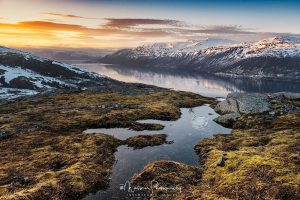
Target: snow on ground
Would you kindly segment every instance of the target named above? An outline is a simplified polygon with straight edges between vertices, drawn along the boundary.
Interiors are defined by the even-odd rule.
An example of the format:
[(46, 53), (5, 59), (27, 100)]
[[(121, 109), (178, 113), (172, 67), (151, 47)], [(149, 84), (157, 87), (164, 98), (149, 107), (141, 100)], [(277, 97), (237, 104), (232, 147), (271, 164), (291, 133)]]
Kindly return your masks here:
[(22, 76), (30, 79), (32, 83), (33, 83), (39, 88), (51, 88), (50, 86), (42, 84), (42, 82), (50, 82), (48, 83), (56, 82), (60, 84), (61, 85), (70, 86), (70, 84), (68, 84), (55, 78), (51, 77), (44, 76), (27, 69), (23, 69), (20, 67), (11, 67), (0, 65), (0, 70), (4, 70), (5, 71), (3, 75), (0, 75), (0, 76), (4, 77), (5, 82), (9, 84), (10, 81), (18, 77)]
[[(106, 77), (93, 72), (92, 72), (87, 69), (77, 66), (63, 63), (58, 61), (52, 61), (52, 64), (54, 64), (58, 65), (67, 69), (76, 72), (74, 73), (82, 74), (87, 73), (92, 77), (96, 78), (97, 77)], [(24, 56), (25, 59), (32, 59), (37, 60), (43, 62), (47, 61), (51, 61), (51, 60), (44, 58), (39, 57), (27, 52), (25, 52), (18, 50), (0, 46), (0, 55), (3, 54), (11, 53), (18, 54)]]
[(24, 96), (26, 96), (35, 95), (39, 93), (33, 90), (20, 89), (10, 88), (6, 88), (0, 87), (0, 100), (2, 99), (9, 100)]

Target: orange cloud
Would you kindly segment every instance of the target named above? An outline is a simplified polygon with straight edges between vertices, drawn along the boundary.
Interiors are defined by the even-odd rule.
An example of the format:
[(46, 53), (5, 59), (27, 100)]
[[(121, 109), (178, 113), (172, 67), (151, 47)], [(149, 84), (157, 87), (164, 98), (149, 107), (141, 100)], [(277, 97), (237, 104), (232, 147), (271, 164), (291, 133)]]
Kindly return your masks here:
[(132, 29), (124, 29), (108, 27), (91, 28), (89, 27), (79, 25), (44, 21), (23, 21), (15, 24), (5, 23), (0, 23), (0, 37), (2, 45), (12, 45), (16, 46), (21, 45), (27, 45), (52, 46), (56, 45), (63, 46), (63, 45), (70, 46), (91, 46), (103, 47), (102, 44), (114, 47), (121, 44), (117, 42), (122, 40), (123, 46), (131, 46), (126, 43), (126, 37), (128, 42), (132, 42), (133, 37), (142, 39), (150, 37), (160, 37), (170, 35), (170, 34), (162, 30)]
[[(137, 43), (141, 44), (142, 41), (163, 41), (166, 37), (169, 40), (182, 39), (202, 35), (235, 35), (263, 34), (261, 33), (245, 31), (242, 27), (234, 26), (226, 26), (202, 27), (197, 29), (187, 26), (183, 22), (175, 20), (151, 19), (114, 19), (108, 18), (106, 23), (98, 27), (91, 27), (75, 24), (62, 23), (50, 21), (22, 21), (14, 24), (10, 23), (0, 23), (0, 45), (12, 45), (16, 46), (21, 45), (51, 46), (96, 47), (126, 47), (136, 45)], [(162, 28), (155, 28), (142, 25), (162, 25)]]
[(29, 30), (29, 31), (45, 33), (46, 32), (50, 33), (54, 31), (64, 31), (77, 32), (82, 34), (83, 35), (111, 35), (122, 34), (125, 36), (133, 36), (146, 35), (153, 36), (155, 35), (160, 36), (165, 35), (165, 31), (158, 29), (130, 29), (130, 30), (106, 27), (95, 28), (91, 28), (79, 25), (60, 23), (45, 21), (25, 21), (14, 24), (4, 23), (0, 23), (0, 25), (1, 31), (9, 29), (14, 30)]
[(184, 26), (185, 23), (181, 21), (176, 20), (162, 19), (146, 19), (140, 18), (142, 19), (128, 18), (106, 18), (107, 22), (108, 20), (107, 24), (104, 25), (108, 27), (127, 28), (139, 25), (162, 25), (179, 26)]

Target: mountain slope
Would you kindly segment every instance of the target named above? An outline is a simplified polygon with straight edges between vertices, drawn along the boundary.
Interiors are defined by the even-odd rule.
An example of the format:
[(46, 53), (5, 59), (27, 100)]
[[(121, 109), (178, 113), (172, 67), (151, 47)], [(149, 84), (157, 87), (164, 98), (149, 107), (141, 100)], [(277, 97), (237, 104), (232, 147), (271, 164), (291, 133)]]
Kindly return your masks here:
[(191, 41), (178, 43), (159, 44), (155, 44), (148, 46), (143, 46), (132, 49), (124, 49), (116, 52), (101, 59), (103, 63), (130, 65), (132, 66), (147, 67), (181, 68), (188, 70), (192, 70), (220, 75), (233, 76), (243, 76), (265, 78), (291, 78), (296, 79), (300, 77), (300, 40), (288, 37), (274, 37), (254, 43), (246, 44), (237, 44), (233, 41), (221, 41), (209, 39), (204, 41), (196, 42)]
[(111, 79), (93, 72), (88, 71), (82, 68), (72, 65), (65, 64), (60, 62), (41, 58), (33, 55), (29, 53), (4, 47), (0, 47), (0, 100), (12, 99), (23, 96), (40, 94), (41, 93), (57, 92), (80, 91), (84, 90), (93, 91), (126, 91), (123, 89), (133, 86), (132, 92), (137, 85), (131, 84), (131, 85)]

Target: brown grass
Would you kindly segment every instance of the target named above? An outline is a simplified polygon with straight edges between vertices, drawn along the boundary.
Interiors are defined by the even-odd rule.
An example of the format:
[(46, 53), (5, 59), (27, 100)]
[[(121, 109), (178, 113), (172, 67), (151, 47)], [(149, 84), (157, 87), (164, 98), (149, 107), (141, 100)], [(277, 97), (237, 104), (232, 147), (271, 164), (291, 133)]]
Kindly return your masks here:
[(151, 135), (142, 135), (134, 136), (129, 138), (124, 141), (129, 147), (133, 147), (135, 149), (140, 149), (149, 146), (156, 146), (168, 143), (166, 139), (167, 137), (167, 135), (165, 134), (155, 134)]
[(149, 125), (139, 124), (135, 120), (146, 119), (155, 119), (174, 120), (180, 117), (180, 107), (188, 107), (213, 102), (213, 100), (191, 93), (167, 91), (132, 96), (128, 95), (121, 95), (114, 93), (78, 93), (62, 94), (24, 99), (0, 105), (0, 129), (13, 135), (4, 139), (0, 139), (0, 199), (77, 199), (93, 189), (103, 189), (107, 187), (116, 149), (122, 142), (110, 136), (101, 134), (93, 135), (82, 135), (82, 131), (91, 128), (127, 127), (138, 130), (149, 129), (155, 130), (163, 128), (156, 124)]

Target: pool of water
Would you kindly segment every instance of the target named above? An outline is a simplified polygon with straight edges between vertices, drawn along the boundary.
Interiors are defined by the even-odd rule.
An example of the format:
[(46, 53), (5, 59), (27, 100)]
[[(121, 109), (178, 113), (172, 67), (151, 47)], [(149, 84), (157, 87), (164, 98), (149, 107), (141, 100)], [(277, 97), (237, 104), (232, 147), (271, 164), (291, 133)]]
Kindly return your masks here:
[(231, 129), (224, 128), (213, 121), (218, 115), (214, 110), (207, 105), (200, 106), (191, 109), (183, 108), (181, 110), (182, 114), (179, 120), (173, 121), (147, 120), (138, 121), (144, 123), (158, 123), (165, 126), (163, 130), (157, 131), (135, 131), (123, 128), (103, 129), (90, 129), (85, 131), (84, 134), (95, 133), (103, 133), (108, 134), (120, 139), (125, 139), (132, 136), (146, 134), (154, 134), (163, 133), (168, 135), (167, 140), (175, 142), (174, 143), (140, 149), (135, 150), (124, 145), (119, 147), (117, 152), (115, 154), (116, 162), (113, 168), (110, 186), (107, 190), (101, 190), (94, 194), (90, 194), (84, 198), (86, 200), (105, 199), (123, 199), (127, 197), (128, 193), (120, 189), (120, 186), (130, 180), (133, 175), (138, 172), (148, 163), (152, 161), (163, 160), (169, 160), (176, 161), (192, 165), (198, 165), (199, 161), (198, 158), (193, 149), (200, 139), (213, 137), (214, 134), (222, 133), (226, 134), (231, 132)]

